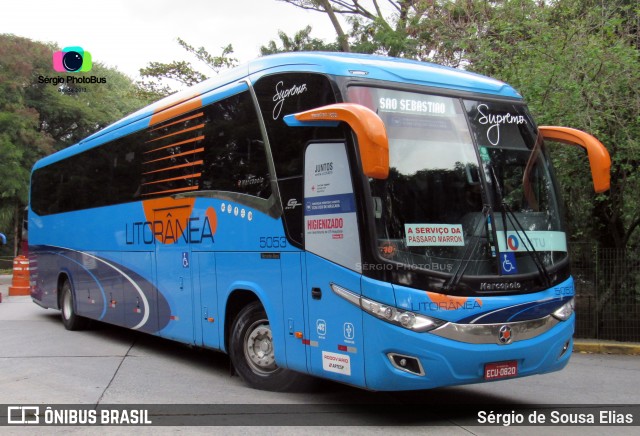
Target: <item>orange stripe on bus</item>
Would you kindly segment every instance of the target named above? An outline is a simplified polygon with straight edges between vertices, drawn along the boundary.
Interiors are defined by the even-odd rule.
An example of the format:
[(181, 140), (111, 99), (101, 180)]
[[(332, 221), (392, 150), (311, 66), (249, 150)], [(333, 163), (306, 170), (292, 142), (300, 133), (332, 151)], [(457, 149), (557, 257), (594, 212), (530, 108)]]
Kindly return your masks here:
[(198, 125), (185, 129), (165, 135), (145, 142), (146, 143), (154, 142), (165, 138), (177, 135), (183, 133), (195, 130), (202, 128), (205, 124), (203, 123)]
[(173, 155), (166, 156), (161, 158), (145, 162), (143, 162), (143, 165), (161, 161), (169, 159), (198, 153), (204, 151), (204, 148), (197, 148), (199, 149), (192, 150), (185, 152)]
[(188, 100), (182, 100), (182, 102), (170, 102), (167, 106), (157, 109), (151, 118), (149, 126), (151, 126), (168, 120), (174, 118), (191, 111), (202, 107), (202, 102), (201, 98), (191, 98)]
[(156, 195), (158, 194), (173, 193), (181, 192), (198, 190), (200, 186), (192, 186), (194, 187), (181, 188), (162, 191), (147, 193), (141, 195), (145, 196)]
[(200, 112), (198, 113), (188, 117), (182, 118), (180, 119), (167, 124), (165, 124), (149, 130), (150, 132), (153, 131), (171, 126), (176, 124), (182, 122), (201, 117), (204, 113)]
[(203, 160), (199, 160), (190, 163), (182, 164), (170, 167), (163, 168), (147, 172), (142, 173), (142, 175), (146, 175), (176, 169), (195, 166), (198, 165), (203, 165)]
[(173, 181), (190, 179), (197, 178), (201, 176), (201, 173), (196, 173), (196, 174), (184, 176), (177, 177), (166, 179), (160, 180), (144, 183), (142, 184), (143, 186), (148, 185), (156, 184), (160, 183)]
[(161, 147), (151, 150), (144, 152), (144, 154), (146, 154), (165, 149), (189, 143), (198, 141), (205, 138), (205, 137), (206, 136), (202, 135), (197, 137), (175, 143), (174, 143)]

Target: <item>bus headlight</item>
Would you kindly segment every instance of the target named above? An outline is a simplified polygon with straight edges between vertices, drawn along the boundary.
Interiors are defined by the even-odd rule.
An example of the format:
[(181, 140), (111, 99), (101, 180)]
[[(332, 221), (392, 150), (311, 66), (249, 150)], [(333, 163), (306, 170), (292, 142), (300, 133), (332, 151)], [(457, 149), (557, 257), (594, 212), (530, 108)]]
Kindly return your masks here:
[(444, 325), (446, 321), (403, 310), (374, 301), (360, 296), (350, 291), (335, 284), (331, 284), (331, 288), (333, 292), (355, 305), (359, 306), (366, 312), (380, 319), (410, 330), (418, 332), (426, 332)]
[(554, 317), (562, 321), (566, 321), (573, 314), (574, 310), (574, 298), (571, 298), (570, 300), (555, 311), (552, 314)]

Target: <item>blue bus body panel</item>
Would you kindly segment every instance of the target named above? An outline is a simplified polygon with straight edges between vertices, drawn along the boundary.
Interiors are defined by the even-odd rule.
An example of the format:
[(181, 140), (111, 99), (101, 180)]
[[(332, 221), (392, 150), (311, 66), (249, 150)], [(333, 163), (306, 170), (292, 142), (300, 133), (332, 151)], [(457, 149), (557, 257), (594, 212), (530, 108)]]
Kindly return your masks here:
[[(512, 361), (518, 361), (518, 377), (561, 370), (568, 362), (571, 354), (575, 315), (541, 335), (534, 338), (506, 345), (488, 344), (468, 344), (439, 337), (429, 333), (417, 333), (385, 323), (365, 314), (364, 319), (364, 329), (376, 333), (365, 335), (365, 342), (367, 361), (367, 388), (374, 390), (407, 390), (428, 389), (444, 386), (485, 382), (483, 376), (485, 365), (489, 363)], [(396, 369), (387, 357), (387, 353), (396, 353), (415, 357), (419, 359), (426, 375), (420, 376)], [(564, 350), (565, 343), (569, 343), (569, 348)]]
[[(266, 235), (284, 240), (283, 222), (240, 203), (213, 199), (198, 198), (187, 221), (179, 223), (162, 216), (146, 217), (142, 203), (132, 203), (47, 216), (30, 215), (30, 245), (40, 267), (34, 274), (35, 296), (46, 306), (57, 307), (56, 296), (45, 290), (56, 289), (58, 272), (65, 271), (76, 286), (79, 314), (133, 328), (139, 322), (127, 321), (116, 316), (121, 304), (132, 305), (124, 313), (136, 313), (139, 306), (142, 319), (146, 308), (159, 314), (160, 321), (150, 319), (143, 330), (176, 339), (193, 336), (193, 327), (179, 327), (181, 321), (201, 318), (192, 313), (195, 298), (207, 300), (206, 290), (192, 291), (191, 282), (195, 279), (220, 297), (207, 302), (212, 317), (217, 323), (219, 303), (224, 306), (225, 298), (236, 288), (251, 289), (266, 303), (267, 311), (274, 314), (280, 305), (274, 293), (282, 294), (278, 259), (261, 259), (260, 237)], [(169, 232), (175, 233), (175, 243), (164, 244), (155, 239), (154, 232), (167, 236)], [(291, 246), (279, 246), (278, 251), (300, 252)], [(268, 286), (275, 273), (277, 277), (277, 291)], [(169, 276), (178, 281), (163, 286), (163, 276)], [(265, 264), (278, 265), (274, 270), (264, 271)], [(247, 273), (247, 265), (255, 265), (254, 273)], [(181, 234), (175, 232), (178, 225), (185, 230)], [(223, 252), (216, 258), (214, 252)], [(218, 282), (210, 283), (214, 276)]]
[[(311, 253), (305, 253), (306, 261), (308, 286), (319, 288), (322, 295), (319, 299), (310, 299), (308, 303), (309, 334), (308, 338), (309, 364), (311, 374), (349, 384), (364, 387), (366, 383), (365, 378), (365, 362), (367, 358), (364, 347), (365, 335), (376, 335), (377, 327), (364, 334), (362, 310), (334, 293), (329, 286), (333, 283), (359, 294), (361, 283), (361, 275)], [(309, 295), (311, 290), (306, 290)]]
[(432, 87), (467, 92), (489, 94), (502, 97), (522, 99), (520, 95), (510, 86), (502, 82), (477, 74), (435, 64), (404, 59), (349, 53), (284, 53), (256, 59), (249, 64), (249, 73), (266, 72), (280, 67), (288, 71), (315, 71), (319, 67), (324, 73), (337, 76), (354, 77), (364, 77), (370, 79)]
[(156, 333), (168, 323), (171, 310), (169, 303), (163, 294), (158, 292), (154, 284), (152, 254), (148, 252), (130, 252), (99, 250), (76, 250), (50, 245), (31, 245), (31, 251), (37, 260), (37, 268), (32, 275), (32, 280), (35, 284), (31, 295), (43, 306), (57, 308), (57, 293), (51, 291), (57, 288), (59, 274), (63, 273), (70, 278), (75, 293), (77, 313), (89, 318), (149, 333)]
[[(561, 370), (570, 359), (575, 319), (575, 314), (539, 336), (505, 345), (493, 344), (471, 344), (440, 337), (431, 333), (417, 333), (379, 320), (368, 314), (364, 314), (364, 330), (375, 329), (376, 335), (366, 335), (365, 342), (367, 361), (367, 387), (376, 390), (428, 389), (441, 386), (484, 382), (484, 368), (486, 364), (507, 361), (516, 361), (518, 366), (518, 377)], [(540, 319), (548, 316), (575, 296), (574, 283), (572, 277), (559, 284), (539, 293), (478, 298), (454, 297), (393, 285), (397, 307), (434, 318), (461, 324), (499, 324)], [(414, 357), (420, 360), (425, 372), (424, 377), (399, 370), (392, 365), (386, 353), (394, 353)], [(376, 298), (370, 291), (367, 297)], [(569, 342), (569, 349), (564, 348)]]
[(569, 301), (574, 295), (573, 277), (544, 291), (533, 294), (514, 294), (501, 296), (479, 297), (455, 297), (394, 285), (394, 289), (398, 307), (403, 309), (435, 318), (458, 323), (471, 324), (492, 324), (516, 322), (543, 318), (556, 310)]

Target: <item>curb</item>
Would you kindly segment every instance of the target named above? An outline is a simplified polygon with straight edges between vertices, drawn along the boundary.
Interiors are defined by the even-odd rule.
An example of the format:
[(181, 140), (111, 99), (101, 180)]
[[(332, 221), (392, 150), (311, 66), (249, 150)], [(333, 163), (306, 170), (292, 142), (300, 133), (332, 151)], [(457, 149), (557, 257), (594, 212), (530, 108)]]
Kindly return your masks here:
[(8, 289), (8, 285), (0, 285), (0, 304), (3, 302), (7, 302), (8, 300), (9, 294)]
[(574, 344), (573, 351), (579, 353), (605, 354), (628, 355), (640, 355), (640, 344), (634, 343), (625, 343), (610, 341), (600, 341), (578, 340), (574, 340)]
[(9, 292), (8, 289), (11, 283), (11, 280), (12, 276), (10, 275), (0, 275), (0, 303), (7, 300), (9, 296)]

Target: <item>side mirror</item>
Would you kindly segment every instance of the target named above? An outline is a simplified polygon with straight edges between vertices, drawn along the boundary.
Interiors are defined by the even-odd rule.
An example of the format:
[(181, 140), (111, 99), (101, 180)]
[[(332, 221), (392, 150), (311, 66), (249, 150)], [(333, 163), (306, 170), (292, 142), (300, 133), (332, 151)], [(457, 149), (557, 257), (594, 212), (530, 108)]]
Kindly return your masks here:
[(356, 135), (362, 163), (363, 174), (368, 177), (379, 179), (387, 179), (389, 172), (389, 147), (387, 133), (383, 122), (377, 114), (367, 107), (353, 103), (337, 103), (294, 114), (286, 115), (283, 119), (288, 126), (336, 126), (340, 121), (348, 124)]
[(575, 129), (565, 127), (551, 126), (540, 126), (539, 131), (543, 136), (545, 140), (554, 141), (572, 145), (577, 145), (587, 150), (595, 192), (601, 193), (607, 191), (610, 187), (610, 173), (611, 161), (610, 156), (607, 150), (601, 142), (593, 136), (585, 132)]

